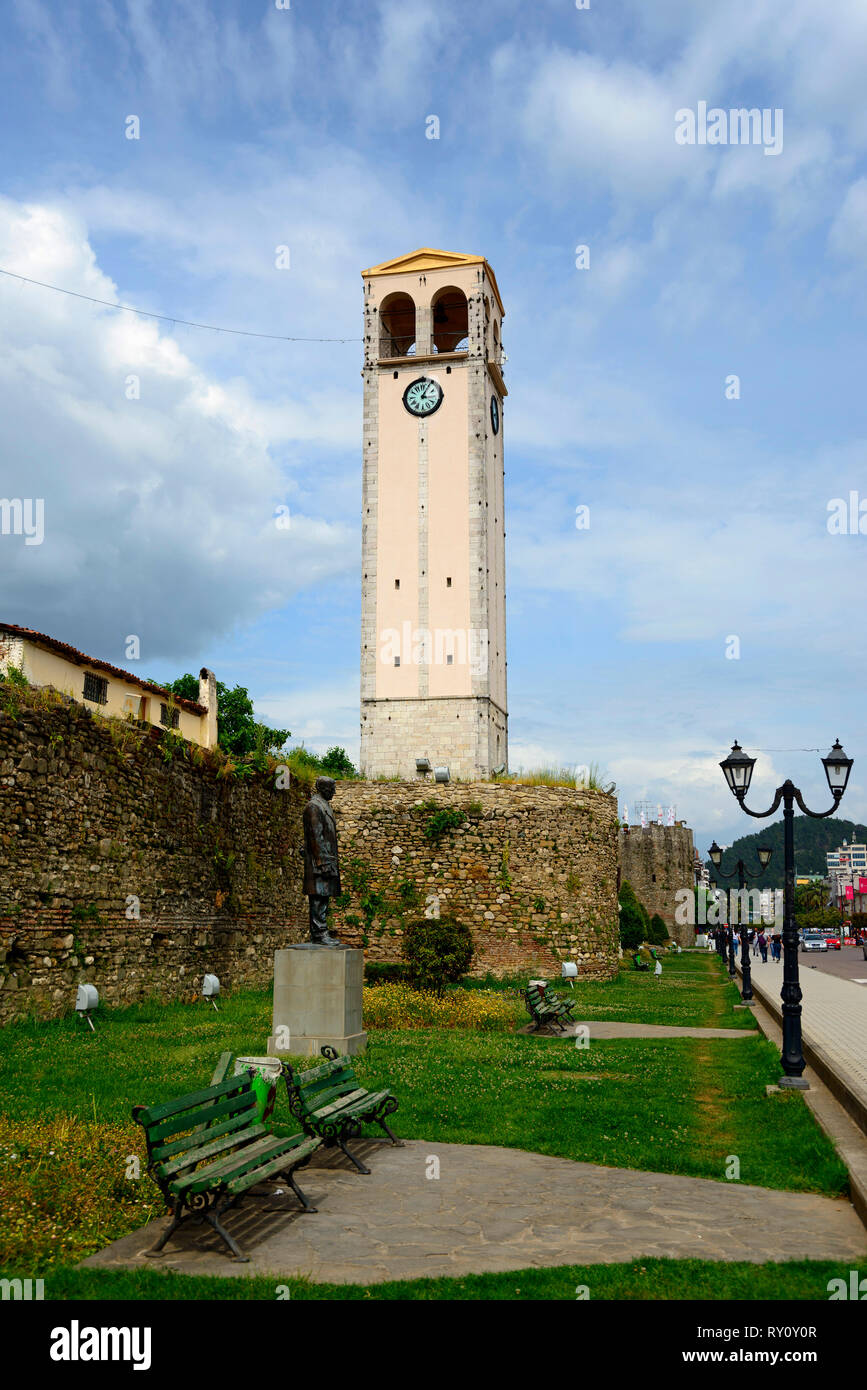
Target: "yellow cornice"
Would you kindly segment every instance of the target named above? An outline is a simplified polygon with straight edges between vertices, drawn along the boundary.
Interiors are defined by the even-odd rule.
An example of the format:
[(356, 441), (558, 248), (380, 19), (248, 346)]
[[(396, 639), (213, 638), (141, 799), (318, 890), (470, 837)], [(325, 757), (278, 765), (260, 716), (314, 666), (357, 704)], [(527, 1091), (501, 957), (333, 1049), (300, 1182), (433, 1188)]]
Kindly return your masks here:
[(429, 270), (479, 265), (484, 267), (502, 316), (506, 315), (494, 273), (485, 257), (464, 253), (455, 253), (433, 248), (425, 247), (367, 269), (361, 272), (363, 278), (384, 275), (423, 272)]

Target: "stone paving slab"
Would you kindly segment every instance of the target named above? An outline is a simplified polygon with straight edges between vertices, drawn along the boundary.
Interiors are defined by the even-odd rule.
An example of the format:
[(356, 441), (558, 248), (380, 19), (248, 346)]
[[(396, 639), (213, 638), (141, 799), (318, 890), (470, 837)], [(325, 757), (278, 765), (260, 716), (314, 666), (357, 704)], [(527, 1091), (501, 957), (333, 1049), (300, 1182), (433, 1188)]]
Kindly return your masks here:
[[(294, 1198), (250, 1200), (228, 1215), (225, 1222), (251, 1259), (239, 1265), (222, 1254), (222, 1242), (206, 1227), (188, 1227), (171, 1241), (163, 1258), (147, 1259), (143, 1253), (156, 1240), (166, 1221), (153, 1222), (84, 1261), (85, 1268), (169, 1268), (186, 1274), (303, 1276), (322, 1282), (380, 1283), (387, 1280), (460, 1275), (572, 1264), (609, 1263), (655, 1257), (761, 1262), (809, 1258), (859, 1262), (867, 1258), (867, 1234), (849, 1201), (810, 1194), (785, 1193), (739, 1184), (605, 1167), (499, 1147), (411, 1141), (399, 1149), (375, 1140), (358, 1145), (373, 1174), (364, 1177), (332, 1155), (298, 1175), (303, 1189), (320, 1210), (314, 1214), (299, 1214)], [(426, 1177), (433, 1157), (439, 1160), (439, 1179)]]
[(532, 1023), (519, 1031), (526, 1034), (536, 1033), (540, 1036), (558, 1038), (576, 1037), (578, 1029), (588, 1029), (590, 1038), (607, 1039), (639, 1037), (644, 1038), (685, 1037), (698, 1039), (711, 1038), (742, 1038), (759, 1036), (756, 1029), (691, 1027), (670, 1025), (657, 1025), (616, 1021), (590, 1020), (584, 1022), (574, 1022), (562, 1032), (544, 1032), (534, 1029)]

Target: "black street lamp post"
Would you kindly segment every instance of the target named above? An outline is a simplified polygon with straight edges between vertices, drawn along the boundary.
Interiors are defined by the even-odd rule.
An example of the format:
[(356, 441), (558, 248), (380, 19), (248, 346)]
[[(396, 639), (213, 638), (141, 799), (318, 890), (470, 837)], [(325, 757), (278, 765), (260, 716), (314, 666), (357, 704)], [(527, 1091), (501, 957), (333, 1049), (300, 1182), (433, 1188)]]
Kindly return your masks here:
[(743, 811), (754, 818), (766, 818), (774, 815), (782, 801), (784, 808), (784, 863), (783, 984), (781, 992), (783, 1021), (783, 1041), (781, 1060), (784, 1073), (779, 1086), (809, 1089), (802, 1075), (806, 1064), (802, 1051), (801, 1008), (802, 991), (799, 984), (798, 941), (794, 910), (794, 845), (793, 838), (794, 802), (808, 817), (820, 819), (829, 816), (837, 809), (847, 786), (853, 760), (847, 758), (838, 740), (822, 761), (834, 802), (829, 810), (819, 813), (808, 810), (799, 789), (788, 779), (777, 789), (772, 804), (765, 812), (752, 811), (745, 804), (755, 761), (735, 742), (728, 757), (720, 763), (728, 784)]
[[(749, 919), (741, 921), (742, 1002), (750, 1003), (754, 997), (751, 986), (751, 970), (749, 958)], [(709, 851), (709, 856), (714, 867), (715, 876), (721, 878), (733, 878), (737, 873), (739, 892), (744, 891), (747, 875), (743, 860), (739, 859), (736, 868), (727, 874), (721, 870), (723, 851), (714, 841)], [(729, 927), (729, 974), (732, 978), (735, 974), (734, 957), (734, 929), (732, 922), (730, 899), (730, 891), (727, 891), (727, 904)], [(756, 852), (761, 866), (758, 873), (751, 871), (750, 877), (754, 878), (762, 876), (769, 863), (772, 855), (772, 849), (765, 847), (759, 847)], [(743, 907), (743, 899), (739, 898), (740, 907)]]

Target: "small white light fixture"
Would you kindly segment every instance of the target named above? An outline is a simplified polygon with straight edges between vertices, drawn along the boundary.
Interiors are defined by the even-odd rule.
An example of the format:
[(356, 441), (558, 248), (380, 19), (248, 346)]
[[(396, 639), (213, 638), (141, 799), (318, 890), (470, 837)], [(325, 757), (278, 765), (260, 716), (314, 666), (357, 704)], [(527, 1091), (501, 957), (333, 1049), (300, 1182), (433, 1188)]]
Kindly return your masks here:
[(213, 974), (206, 974), (203, 979), (202, 988), (202, 994), (205, 999), (209, 999), (216, 1012), (219, 1011), (216, 1002), (216, 998), (220, 993), (220, 983), (218, 977)]
[(578, 975), (577, 964), (573, 962), (562, 962), (561, 977), (569, 982), (570, 988), (574, 988), (573, 981)]
[(416, 771), (425, 774), (432, 770), (432, 766), (429, 758), (425, 757), (416, 759)]
[(434, 768), (435, 781), (438, 783), (448, 783), (450, 780), (450, 772), (448, 766), (442, 766)]
[(99, 1000), (97, 989), (91, 984), (85, 983), (78, 986), (76, 997), (76, 1011), (82, 1015), (87, 1022), (91, 1030), (95, 1032), (91, 1016), (92, 1012), (97, 1008)]

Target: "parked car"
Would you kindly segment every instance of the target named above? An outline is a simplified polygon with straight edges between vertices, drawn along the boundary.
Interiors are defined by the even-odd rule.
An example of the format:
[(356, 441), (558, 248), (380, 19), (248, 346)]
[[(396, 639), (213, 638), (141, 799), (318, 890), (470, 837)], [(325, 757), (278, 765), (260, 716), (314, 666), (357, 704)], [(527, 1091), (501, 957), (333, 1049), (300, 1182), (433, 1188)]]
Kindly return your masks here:
[(837, 950), (841, 950), (841, 939), (839, 936), (829, 935), (826, 938), (826, 943), (829, 949)]
[(828, 951), (828, 946), (825, 933), (814, 931), (806, 931), (801, 934), (800, 948), (802, 952), (821, 951)]

